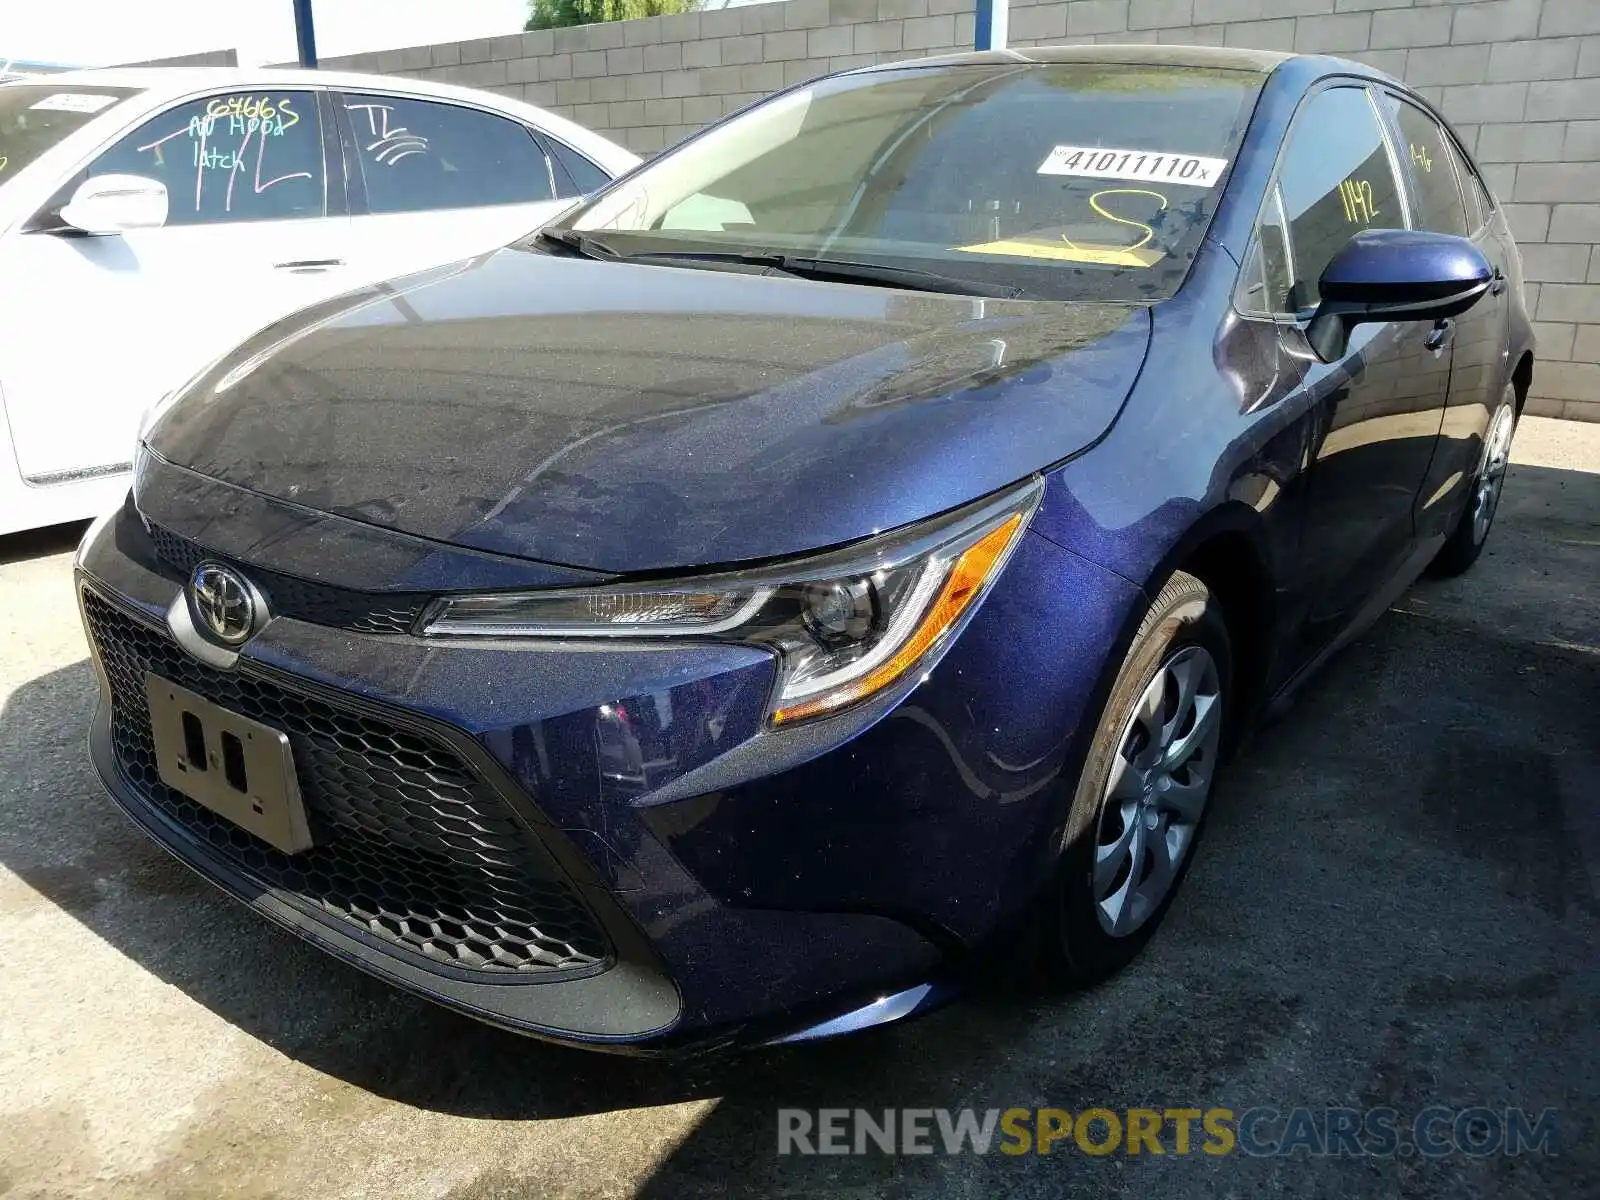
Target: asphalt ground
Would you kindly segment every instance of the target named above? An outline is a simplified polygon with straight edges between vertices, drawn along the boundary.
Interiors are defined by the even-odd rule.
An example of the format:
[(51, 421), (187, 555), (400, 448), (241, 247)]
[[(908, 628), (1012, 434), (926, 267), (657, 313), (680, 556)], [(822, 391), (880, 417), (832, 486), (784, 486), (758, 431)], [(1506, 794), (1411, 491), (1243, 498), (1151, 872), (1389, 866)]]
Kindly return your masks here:
[[(392, 990), (303, 946), (191, 875), (118, 816), (95, 782), (82, 742), (95, 691), (68, 581), (76, 527), (0, 541), (0, 1196), (28, 1197), (676, 1197), (769, 1196), (1515, 1197), (1600, 1197), (1600, 971), (1596, 935), (1600, 870), (1600, 426), (1527, 419), (1488, 554), (1461, 580), (1420, 584), (1318, 677), (1224, 778), (1202, 850), (1175, 909), (1146, 954), (1114, 983), (1081, 995), (979, 994), (916, 1023), (824, 1045), (674, 1066), (564, 1051), (493, 1031)], [(1167, 1124), (1162, 1153), (1088, 1155), (1068, 1137), (1045, 1154), (946, 1154), (778, 1155), (779, 1109), (943, 1109), (979, 1109), (1195, 1109), (1285, 1113), (1255, 1126), (1254, 1149), (1271, 1148), (1293, 1108), (1394, 1109), (1403, 1145), (1418, 1113), (1552, 1109), (1553, 1139), (1523, 1154), (1246, 1155), (1204, 1153), (1199, 1128), (1185, 1155)], [(1449, 1143), (1450, 1117), (1426, 1127)]]

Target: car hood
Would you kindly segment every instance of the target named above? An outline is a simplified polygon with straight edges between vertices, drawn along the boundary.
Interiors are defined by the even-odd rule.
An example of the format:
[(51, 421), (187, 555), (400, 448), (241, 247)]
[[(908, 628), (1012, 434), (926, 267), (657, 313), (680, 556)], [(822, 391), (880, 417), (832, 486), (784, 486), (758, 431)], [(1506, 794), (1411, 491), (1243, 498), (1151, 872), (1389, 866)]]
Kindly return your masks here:
[(169, 462), (268, 496), (441, 542), (620, 574), (760, 560), (834, 546), (941, 512), (1021, 479), (1092, 444), (1113, 421), (1145, 357), (1150, 323), (1147, 309), (1113, 304), (1001, 301), (748, 274), (578, 260), (514, 248), (352, 294), (268, 328), (194, 382), (146, 435), (149, 448)]

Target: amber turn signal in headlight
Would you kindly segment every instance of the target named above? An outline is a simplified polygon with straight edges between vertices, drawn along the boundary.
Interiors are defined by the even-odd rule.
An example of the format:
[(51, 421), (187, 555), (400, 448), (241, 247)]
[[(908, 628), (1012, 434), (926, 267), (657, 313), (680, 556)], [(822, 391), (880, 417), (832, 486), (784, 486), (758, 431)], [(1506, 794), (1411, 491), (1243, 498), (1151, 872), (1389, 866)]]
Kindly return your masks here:
[(955, 559), (935, 599), (909, 638), (883, 662), (853, 682), (812, 699), (774, 710), (770, 717), (774, 724), (791, 723), (842, 709), (867, 698), (894, 683), (915, 666), (951, 629), (996, 573), (1022, 525), (1022, 515), (1015, 513)]
[(759, 644), (773, 649), (781, 659), (767, 719), (774, 726), (787, 726), (847, 709), (903, 681), (940, 649), (999, 574), (1038, 504), (1043, 485), (1034, 479), (1004, 496), (834, 552), (756, 571), (699, 577), (670, 583), (500, 595), (443, 598), (431, 606), (421, 622), (423, 635), (536, 639), (609, 638), (654, 639), (683, 637)]

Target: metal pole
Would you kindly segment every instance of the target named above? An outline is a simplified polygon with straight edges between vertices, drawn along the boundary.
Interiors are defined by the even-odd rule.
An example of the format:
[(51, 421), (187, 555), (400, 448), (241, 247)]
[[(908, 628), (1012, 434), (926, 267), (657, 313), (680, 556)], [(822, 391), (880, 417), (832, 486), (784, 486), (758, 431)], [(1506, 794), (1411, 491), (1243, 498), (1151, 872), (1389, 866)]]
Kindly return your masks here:
[(975, 40), (974, 45), (976, 50), (1001, 50), (1007, 48), (1008, 36), (1008, 20), (1009, 0), (977, 0), (975, 23)]
[(308, 68), (316, 68), (317, 62), (312, 7), (312, 0), (292, 0), (295, 19), (298, 55), (300, 66)]

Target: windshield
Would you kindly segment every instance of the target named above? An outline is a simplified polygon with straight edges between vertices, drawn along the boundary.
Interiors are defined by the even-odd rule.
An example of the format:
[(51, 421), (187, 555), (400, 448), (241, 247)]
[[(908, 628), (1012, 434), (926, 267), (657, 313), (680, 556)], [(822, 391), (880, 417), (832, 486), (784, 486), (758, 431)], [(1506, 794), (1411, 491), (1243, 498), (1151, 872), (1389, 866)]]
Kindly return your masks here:
[(1096, 63), (1007, 63), (904, 68), (829, 78), (781, 95), (657, 158), (553, 227), (592, 232), (609, 254), (785, 255), (881, 264), (987, 285), (1009, 285), (1038, 298), (1143, 301), (1171, 296), (1182, 282), (1211, 220), (1226, 173), (1254, 106), (1264, 76), (1247, 71)]
[(6, 83), (0, 86), (0, 185), (67, 136), (122, 100), (137, 93), (137, 89), (92, 86)]

